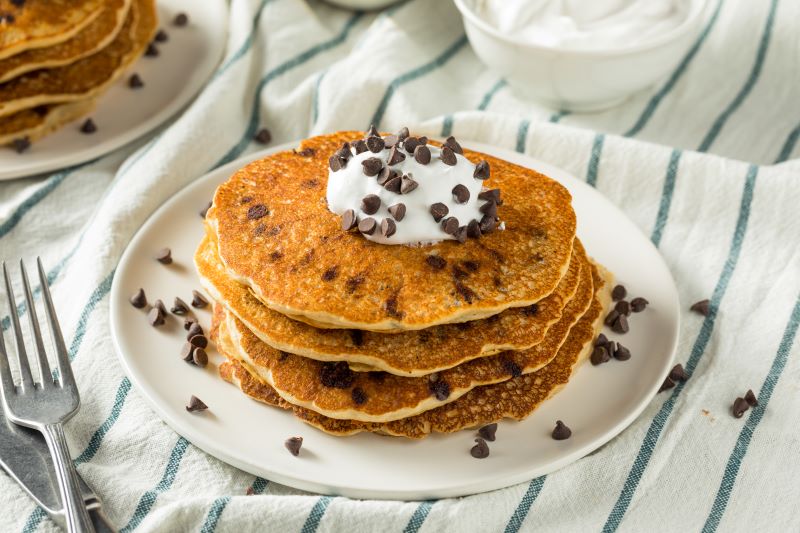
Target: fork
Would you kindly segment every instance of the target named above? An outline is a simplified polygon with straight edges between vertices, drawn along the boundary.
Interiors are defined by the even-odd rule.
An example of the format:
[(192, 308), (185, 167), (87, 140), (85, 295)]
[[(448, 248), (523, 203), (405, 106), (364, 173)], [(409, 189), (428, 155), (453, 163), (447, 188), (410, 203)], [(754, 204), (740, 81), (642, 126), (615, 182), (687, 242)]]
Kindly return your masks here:
[(51, 372), (24, 262), (20, 260), (20, 267), (31, 331), (35, 346), (40, 380), (34, 381), (15, 304), (15, 300), (8, 269), (3, 261), (3, 269), (12, 325), (16, 342), (20, 383), (16, 386), (11, 373), (8, 354), (0, 327), (0, 387), (3, 405), (7, 416), (14, 423), (41, 431), (54, 461), (57, 480), (66, 516), (68, 532), (95, 532), (79, 489), (77, 473), (71, 459), (62, 424), (71, 418), (80, 407), (79, 393), (72, 371), (66, 348), (52, 301), (41, 260), (37, 257), (37, 263), (42, 295), (52, 338), (54, 342), (59, 373), (57, 377)]

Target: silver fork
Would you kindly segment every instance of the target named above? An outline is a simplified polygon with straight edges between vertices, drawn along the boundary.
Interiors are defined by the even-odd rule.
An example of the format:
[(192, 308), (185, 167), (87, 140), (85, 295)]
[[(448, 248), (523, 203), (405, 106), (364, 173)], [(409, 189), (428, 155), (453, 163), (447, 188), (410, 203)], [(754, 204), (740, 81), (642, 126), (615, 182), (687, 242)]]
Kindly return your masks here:
[(80, 406), (79, 392), (72, 371), (67, 351), (52, 301), (41, 260), (37, 260), (42, 296), (56, 351), (60, 379), (53, 376), (48, 361), (25, 265), (20, 260), (20, 266), (32, 336), (35, 344), (39, 374), (39, 381), (34, 381), (16, 308), (14, 295), (8, 270), (4, 261), (3, 269), (11, 319), (16, 340), (18, 365), (21, 377), (18, 386), (14, 383), (9, 364), (9, 357), (0, 327), (0, 387), (6, 415), (14, 423), (36, 429), (42, 433), (55, 463), (57, 479), (65, 511), (68, 532), (95, 532), (79, 489), (78, 478), (70, 455), (62, 425), (76, 413)]

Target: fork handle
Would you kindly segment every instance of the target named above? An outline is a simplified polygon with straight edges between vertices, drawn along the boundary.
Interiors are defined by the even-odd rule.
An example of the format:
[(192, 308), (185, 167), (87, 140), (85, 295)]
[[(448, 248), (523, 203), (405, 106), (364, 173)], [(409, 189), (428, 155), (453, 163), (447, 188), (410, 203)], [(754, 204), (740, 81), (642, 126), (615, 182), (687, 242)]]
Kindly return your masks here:
[(67, 530), (71, 533), (95, 533), (94, 528), (79, 488), (77, 473), (74, 467), (67, 444), (62, 424), (45, 425), (42, 430), (44, 437), (54, 461), (56, 476), (66, 517)]

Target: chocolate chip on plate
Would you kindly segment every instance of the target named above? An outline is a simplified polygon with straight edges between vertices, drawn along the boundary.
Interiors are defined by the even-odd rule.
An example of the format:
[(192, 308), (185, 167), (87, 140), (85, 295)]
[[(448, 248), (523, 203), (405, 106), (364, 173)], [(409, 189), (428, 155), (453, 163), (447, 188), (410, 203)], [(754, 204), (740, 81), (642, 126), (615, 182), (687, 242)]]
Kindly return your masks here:
[(163, 325), (165, 323), (164, 316), (161, 310), (157, 307), (152, 307), (147, 316), (148, 321), (151, 326), (156, 327)]
[(272, 138), (270, 130), (266, 128), (261, 128), (254, 136), (254, 140), (260, 144), (265, 145), (271, 142)]
[(436, 222), (440, 222), (449, 212), (448, 207), (443, 203), (438, 202), (431, 205), (429, 210), (431, 214)]
[(186, 337), (187, 341), (193, 337), (205, 334), (204, 333), (203, 330), (199, 323), (193, 322), (189, 328)]
[(208, 363), (208, 357), (206, 351), (202, 348), (198, 347), (194, 350), (193, 357), (193, 361), (195, 365), (204, 368)]
[(163, 29), (159, 29), (155, 35), (153, 39), (157, 42), (165, 42), (169, 40), (169, 36), (168, 35)]
[(675, 382), (668, 376), (667, 376), (658, 391), (659, 393), (666, 390), (673, 388), (675, 386)]
[(377, 176), (381, 170), (383, 165), (381, 160), (376, 157), (371, 157), (366, 159), (361, 162), (363, 169), (364, 174), (370, 177)]
[(143, 87), (144, 83), (139, 74), (135, 73), (130, 76), (128, 83), (129, 87), (133, 89), (137, 89)]
[(552, 432), (552, 438), (555, 440), (565, 440), (571, 437), (572, 432), (570, 428), (565, 425), (561, 420), (558, 420), (555, 427)]
[(363, 219), (358, 222), (358, 229), (360, 233), (367, 235), (371, 235), (375, 232), (377, 225), (376, 219), (369, 217)]
[(180, 355), (183, 360), (187, 362), (193, 362), (194, 354), (196, 347), (187, 341), (183, 345), (181, 349)]
[(710, 311), (710, 302), (707, 298), (693, 304), (690, 308), (690, 310), (698, 313), (704, 316), (708, 316)]
[(689, 377), (681, 364), (676, 364), (671, 370), (669, 374), (669, 378), (675, 382), (680, 381), (686, 381)]
[(392, 219), (388, 218), (384, 218), (381, 223), (380, 230), (381, 228), (381, 234), (385, 237), (390, 237), (394, 235), (396, 231), (396, 223)]
[(155, 57), (159, 56), (160, 53), (158, 49), (155, 45), (154, 43), (149, 43), (146, 48), (145, 53), (144, 55), (150, 57)]
[(631, 354), (628, 348), (627, 348), (622, 345), (617, 343), (616, 348), (613, 352), (614, 358), (621, 361), (626, 361), (631, 358)]
[(91, 118), (87, 118), (80, 127), (80, 131), (85, 134), (94, 134), (97, 130), (97, 126)]
[(611, 327), (615, 322), (620, 315), (619, 311), (613, 310), (605, 317), (604, 323), (605, 325)]
[(420, 164), (425, 165), (429, 164), (431, 160), (431, 154), (430, 150), (427, 146), (423, 145), (418, 145), (414, 150), (414, 157), (416, 161)]
[(596, 346), (602, 346), (607, 345), (609, 341), (605, 334), (601, 333), (597, 336), (597, 337), (594, 344)]
[(449, 146), (444, 146), (441, 151), (440, 158), (443, 163), (449, 166), (453, 166), (457, 164), (457, 159), (454, 151)]
[(167, 310), (162, 300), (158, 299), (154, 302), (153, 306), (159, 309), (159, 310), (165, 318), (167, 314)]
[(624, 299), (627, 294), (626, 288), (622, 285), (617, 284), (612, 291), (612, 300), (617, 301)]
[(12, 144), (15, 151), (20, 154), (26, 151), (30, 148), (31, 144), (30, 140), (27, 136), (25, 137), (19, 138), (12, 140)]
[(637, 297), (630, 301), (631, 310), (636, 313), (643, 311), (649, 303), (646, 299), (641, 297)]
[(298, 456), (300, 452), (303, 442), (303, 438), (298, 436), (292, 437), (286, 440), (284, 444), (287, 450), (294, 456)]
[(758, 406), (759, 403), (755, 395), (752, 390), (753, 389), (749, 389), (745, 395), (744, 398), (747, 402), (749, 405), (753, 407)]
[(749, 409), (750, 405), (745, 398), (737, 397), (734, 402), (732, 406), (732, 413), (735, 418), (741, 418), (745, 412)]
[(208, 203), (203, 209), (199, 211), (199, 216), (200, 214), (201, 218), (206, 218), (207, 213), (210, 208), (211, 208), (212, 204), (212, 202), (208, 202)]
[(144, 290), (141, 288), (139, 288), (136, 293), (135, 293), (129, 298), (129, 302), (136, 308), (142, 308), (146, 306), (147, 302), (146, 296)]
[(191, 303), (192, 307), (199, 308), (204, 308), (208, 305), (208, 301), (201, 293), (196, 290), (192, 291), (193, 298)]
[(195, 335), (189, 338), (188, 342), (197, 348), (206, 348), (208, 345), (208, 339), (204, 335), (200, 334), (199, 335)]
[(444, 232), (449, 235), (455, 235), (455, 234), (459, 227), (459, 220), (455, 217), (446, 217), (441, 222), (441, 227)]
[(173, 20), (173, 25), (177, 26), (178, 27), (183, 27), (187, 25), (189, 21), (188, 15), (184, 13), (178, 13)]
[(484, 439), (480, 437), (474, 439), (476, 443), (471, 449), (470, 452), (471, 456), (477, 459), (482, 459), (488, 457), (490, 453), (489, 447)]
[(154, 258), (160, 263), (165, 264), (171, 264), (173, 260), (171, 256), (171, 249), (166, 247), (159, 250)]
[(621, 334), (627, 333), (629, 331), (629, 327), (627, 319), (625, 315), (620, 314), (613, 323), (611, 327), (612, 331)]
[(207, 410), (208, 406), (204, 402), (198, 398), (196, 396), (192, 395), (186, 408), (187, 412), (195, 412)]
[[(488, 163), (484, 159), (477, 164), (473, 174), (474, 179), (487, 180), (490, 176), (490, 167)], [(499, 199), (499, 190), (495, 189), (498, 194)]]
[(619, 300), (615, 306), (615, 310), (621, 314), (621, 315), (630, 316), (631, 312), (631, 306), (629, 302), (625, 300)]
[(173, 306), (170, 310), (172, 314), (179, 315), (185, 315), (189, 310), (187, 305), (180, 297), (175, 297)]
[(611, 359), (605, 345), (600, 346), (595, 346), (590, 358), (592, 365), (597, 366), (607, 362)]
[(371, 215), (376, 213), (380, 207), (381, 201), (380, 197), (374, 194), (369, 194), (362, 198), (361, 205), (361, 209), (365, 214)]
[[(192, 326), (192, 325), (197, 323), (197, 319), (196, 318), (191, 316), (188, 316), (184, 318), (184, 328), (187, 332)], [(202, 327), (201, 330), (200, 334), (202, 334)]]
[(453, 187), (452, 191), (453, 198), (455, 202), (459, 204), (463, 204), (467, 202), (470, 197), (470, 193), (468, 188), (462, 184), (458, 184)]
[(488, 441), (492, 442), (496, 440), (496, 433), (498, 425), (497, 423), (493, 423), (487, 425), (480, 428), (478, 433), (480, 437)]
[(388, 210), (389, 212), (396, 221), (402, 221), (404, 217), (406, 212), (406, 208), (405, 204), (401, 203), (397, 203), (389, 207)]

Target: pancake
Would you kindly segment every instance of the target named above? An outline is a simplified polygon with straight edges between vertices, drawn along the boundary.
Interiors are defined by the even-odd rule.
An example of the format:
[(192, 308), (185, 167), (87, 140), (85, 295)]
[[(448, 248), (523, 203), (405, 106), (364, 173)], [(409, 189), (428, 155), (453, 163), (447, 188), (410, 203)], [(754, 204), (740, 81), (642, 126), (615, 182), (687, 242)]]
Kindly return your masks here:
[[(508, 308), (530, 306), (552, 293), (567, 269), (576, 222), (569, 192), (561, 184), (539, 173), (484, 154), (468, 151), (463, 155), (473, 162), (485, 159), (491, 166), (491, 177), (483, 183), (488, 188), (500, 188), (506, 201), (497, 212), (507, 228), (461, 244), (451, 240), (428, 246), (394, 246), (378, 244), (341, 229), (340, 217), (328, 210), (325, 201), (329, 156), (344, 143), (363, 137), (360, 132), (341, 132), (303, 140), (298, 151), (279, 152), (247, 165), (218, 187), (207, 220), (217, 235), (221, 258), (232, 278), (250, 287), (261, 302), (279, 313), (323, 328), (347, 328), (386, 332), (425, 329), (439, 324), (465, 322), (492, 316)], [(428, 259), (437, 254), (438, 266)]]
[(341, 436), (364, 432), (368, 432), (419, 439), (433, 432), (448, 433), (481, 426), (507, 418), (521, 420), (527, 417), (542, 403), (555, 394), (565, 386), (576, 369), (588, 356), (592, 348), (592, 342), (602, 326), (603, 311), (610, 301), (611, 275), (601, 267), (594, 265), (593, 270), (595, 294), (590, 308), (576, 324), (552, 361), (536, 372), (508, 380), (499, 384), (475, 388), (455, 401), (415, 416), (386, 423), (370, 423), (329, 418), (285, 401), (273, 388), (250, 373), (246, 367), (233, 358), (221, 365), (220, 374), (226, 380), (236, 385), (246, 394), (256, 400), (291, 411), (301, 420), (330, 434)]
[(0, 118), (0, 145), (8, 144), (17, 139), (26, 138), (30, 141), (35, 141), (73, 121), (90, 113), (96, 107), (97, 99), (87, 99), (70, 103), (45, 106), (23, 110), (7, 117)]
[(567, 272), (553, 293), (534, 306), (510, 309), (487, 319), (458, 324), (446, 324), (423, 330), (413, 330), (389, 335), (359, 330), (319, 329), (291, 319), (264, 306), (244, 285), (230, 279), (220, 261), (211, 236), (206, 236), (195, 254), (195, 265), (203, 286), (210, 295), (238, 318), (260, 339), (275, 349), (323, 361), (347, 361), (355, 370), (382, 370), (393, 374), (407, 376), (420, 376), (449, 368), (473, 359), (507, 350), (523, 350), (539, 344), (549, 327), (561, 318), (562, 310), (577, 291), (581, 264), (586, 262), (585, 252), (579, 241), (575, 238), (573, 255)]
[(151, 39), (155, 31), (157, 21), (154, 0), (134, 0), (125, 23), (115, 39), (106, 47), (99, 52), (66, 66), (50, 69), (44, 69), (22, 75), (0, 85), (0, 117), (11, 115), (21, 110), (47, 104), (68, 102), (93, 98), (102, 93), (124, 71), (127, 66), (140, 56)]
[(13, 23), (6, 20), (0, 23), (0, 60), (30, 49), (52, 46), (72, 38), (101, 14), (105, 0), (27, 0), (22, 6), (18, 6), (11, 0), (0, 0), (0, 13), (13, 16)]
[(109, 0), (98, 16), (73, 37), (62, 42), (48, 47), (30, 49), (4, 59), (0, 60), (0, 84), (24, 73), (43, 68), (49, 68), (66, 65), (92, 54), (104, 48), (116, 37), (126, 18), (131, 4), (131, 0)]

